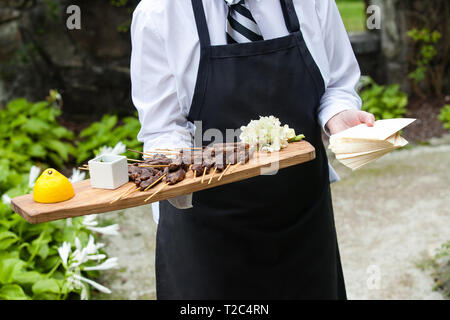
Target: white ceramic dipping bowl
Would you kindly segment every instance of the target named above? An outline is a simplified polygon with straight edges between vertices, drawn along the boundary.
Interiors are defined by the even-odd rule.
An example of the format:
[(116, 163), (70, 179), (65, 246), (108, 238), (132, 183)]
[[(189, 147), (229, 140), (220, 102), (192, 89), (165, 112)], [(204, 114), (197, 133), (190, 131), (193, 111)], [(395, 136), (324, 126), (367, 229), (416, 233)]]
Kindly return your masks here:
[(89, 161), (88, 163), (90, 175), (90, 180), (92, 188), (111, 189), (116, 189), (124, 184), (128, 182), (128, 167), (127, 158), (123, 156), (109, 154), (105, 154), (97, 157)]

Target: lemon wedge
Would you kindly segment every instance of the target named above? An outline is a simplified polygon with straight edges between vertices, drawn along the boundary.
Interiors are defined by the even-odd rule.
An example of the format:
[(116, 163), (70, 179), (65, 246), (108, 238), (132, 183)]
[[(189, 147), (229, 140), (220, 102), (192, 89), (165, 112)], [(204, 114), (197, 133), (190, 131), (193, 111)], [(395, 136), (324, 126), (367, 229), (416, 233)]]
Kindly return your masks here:
[(50, 169), (45, 170), (37, 180), (34, 187), (33, 192), (33, 197), (34, 201), (41, 203), (55, 203), (65, 201), (71, 199), (75, 194), (74, 189), (70, 181), (63, 175), (54, 169), (50, 168)]

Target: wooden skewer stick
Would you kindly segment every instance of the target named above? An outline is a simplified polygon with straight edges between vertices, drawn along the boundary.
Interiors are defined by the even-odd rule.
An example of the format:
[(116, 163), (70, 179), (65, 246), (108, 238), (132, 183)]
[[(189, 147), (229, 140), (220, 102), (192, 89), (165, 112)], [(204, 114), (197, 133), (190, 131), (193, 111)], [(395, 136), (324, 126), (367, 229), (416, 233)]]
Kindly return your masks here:
[(135, 188), (124, 194), (125, 195), (121, 198), (123, 198), (133, 193), (138, 190), (140, 190), (140, 186), (135, 186)]
[(134, 188), (135, 188), (135, 185), (133, 185), (124, 192), (116, 198), (111, 201), (110, 204), (112, 204), (119, 200)]
[(146, 191), (148, 190), (160, 181), (167, 175), (165, 174), (163, 175), (159, 178), (153, 183), (145, 189), (143, 190)]
[(136, 162), (145, 162), (143, 160), (131, 159), (127, 159), (127, 161)]
[(151, 195), (146, 199), (143, 201), (146, 202), (148, 201), (152, 198), (158, 193), (164, 189), (165, 187), (169, 185), (169, 183), (167, 183), (163, 185)]
[(139, 168), (154, 167), (168, 167), (171, 165), (138, 165)]
[(154, 150), (163, 151), (171, 151), (188, 150), (201, 150), (205, 148), (203, 147), (184, 147), (186, 148), (181, 148), (165, 149), (157, 148)]
[(205, 167), (204, 169), (202, 178), (201, 183), (204, 183), (204, 180), (206, 173), (207, 168)]
[(217, 167), (215, 167), (213, 172), (209, 180), (208, 185), (211, 184), (213, 178), (215, 173), (216, 173), (217, 169)]
[(238, 163), (234, 165), (232, 169), (230, 170), (229, 174), (230, 174), (236, 170), (236, 168), (240, 166), (241, 165), (243, 164), (240, 162), (238, 162)]
[(129, 149), (127, 150), (133, 152), (150, 157), (154, 157), (154, 155), (148, 154), (144, 152), (136, 151), (138, 150)]
[(227, 166), (222, 172), (219, 178), (218, 177), (218, 181), (220, 181), (225, 173), (227, 172), (231, 165), (232, 164), (228, 164)]
[(177, 155), (181, 154), (179, 152), (169, 151), (147, 151), (143, 152), (146, 156), (147, 155), (153, 156), (150, 154), (166, 154), (173, 155)]
[(79, 167), (78, 169), (80, 170), (89, 171), (89, 168), (87, 167)]
[(123, 195), (122, 199), (129, 196), (130, 195), (136, 192), (137, 191), (141, 190), (141, 189), (139, 186), (137, 187), (133, 190), (124, 196)]
[(191, 170), (193, 165), (191, 164), (188, 169), (189, 172)]
[(194, 171), (194, 181), (196, 178), (197, 171)]

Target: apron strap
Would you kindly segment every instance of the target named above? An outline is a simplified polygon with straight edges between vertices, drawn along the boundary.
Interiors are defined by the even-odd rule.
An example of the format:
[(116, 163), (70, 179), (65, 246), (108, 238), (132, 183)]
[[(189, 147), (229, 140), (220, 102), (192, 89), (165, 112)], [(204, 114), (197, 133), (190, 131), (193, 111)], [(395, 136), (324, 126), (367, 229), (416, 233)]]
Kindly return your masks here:
[[(192, 0), (192, 4), (195, 18), (201, 47), (205, 47), (210, 46), (210, 38), (207, 23), (203, 5), (202, 0)], [(224, 31), (225, 33), (225, 28)]]
[(300, 30), (299, 20), (292, 0), (280, 0), (280, 2), (283, 14), (287, 28), (290, 33), (292, 33), (296, 32)]

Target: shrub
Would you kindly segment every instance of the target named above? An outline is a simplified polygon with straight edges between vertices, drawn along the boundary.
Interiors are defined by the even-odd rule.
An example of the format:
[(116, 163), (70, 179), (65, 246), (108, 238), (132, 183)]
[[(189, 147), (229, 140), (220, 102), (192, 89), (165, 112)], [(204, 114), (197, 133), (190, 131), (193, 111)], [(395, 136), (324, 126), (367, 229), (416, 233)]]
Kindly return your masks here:
[(69, 161), (69, 156), (75, 154), (75, 150), (71, 141), (74, 139), (73, 133), (60, 125), (56, 119), (61, 113), (59, 106), (61, 99), (60, 95), (56, 92), (52, 91), (48, 100), (34, 103), (30, 102), (25, 99), (16, 99), (7, 104), (6, 108), (0, 111), (0, 152), (4, 166), (7, 162), (11, 168), (29, 170), (33, 162), (39, 162), (46, 163), (53, 166), (62, 167), (63, 163)]
[(40, 160), (41, 166), (54, 165), (58, 168), (68, 161), (69, 155), (74, 154), (73, 133), (58, 124), (56, 118), (61, 112), (58, 106), (60, 99), (59, 93), (53, 91), (47, 101), (32, 103), (24, 99), (12, 100), (0, 113), (0, 195), (2, 195), (0, 202), (0, 299), (65, 299), (78, 296), (89, 298), (89, 285), (108, 293), (107, 289), (85, 277), (98, 277), (98, 268), (95, 261), (104, 263), (109, 267), (115, 267), (115, 260), (107, 259), (105, 253), (101, 251), (101, 245), (95, 244), (96, 239), (93, 232), (113, 233), (117, 231), (117, 225), (101, 228), (96, 227), (95, 216), (65, 220), (35, 225), (31, 225), (11, 210), (10, 199), (16, 196), (29, 193), (40, 170), (32, 164)]
[(443, 124), (444, 128), (450, 130), (450, 105), (445, 105), (441, 110), (439, 115), (438, 118)]
[[(125, 144), (128, 148), (142, 150), (142, 145), (136, 138), (140, 128), (140, 123), (137, 117), (127, 117), (122, 120), (123, 124), (118, 126), (118, 117), (115, 115), (104, 115), (101, 121), (93, 123), (93, 124), (81, 132), (80, 136), (81, 140), (77, 144), (77, 162), (80, 163), (95, 156), (99, 153), (102, 146), (114, 146), (121, 142)], [(130, 158), (138, 158), (139, 154), (128, 152), (125, 154)]]
[(407, 94), (401, 91), (398, 84), (389, 85), (389, 86), (378, 85), (374, 80), (369, 77), (362, 78), (360, 95), (363, 102), (362, 109), (363, 110), (374, 114), (376, 119), (385, 119), (403, 117), (406, 112), (406, 106), (408, 102)]

